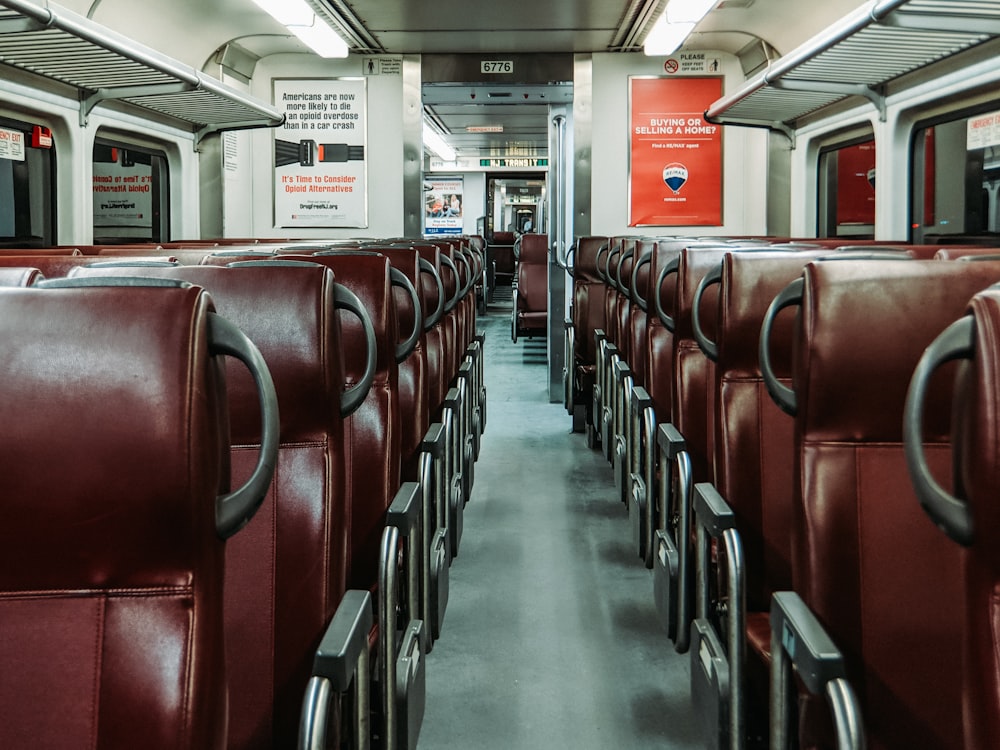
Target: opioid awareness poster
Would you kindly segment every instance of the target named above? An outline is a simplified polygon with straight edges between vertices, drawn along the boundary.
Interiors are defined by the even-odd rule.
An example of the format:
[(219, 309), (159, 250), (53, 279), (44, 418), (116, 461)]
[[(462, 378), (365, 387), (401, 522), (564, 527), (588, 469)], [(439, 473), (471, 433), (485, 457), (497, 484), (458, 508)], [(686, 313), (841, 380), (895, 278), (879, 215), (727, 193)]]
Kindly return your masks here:
[(94, 148), (93, 177), (93, 220), (95, 233), (104, 236), (131, 236), (138, 230), (140, 235), (150, 233), (153, 223), (153, 202), (152, 195), (153, 181), (151, 164), (135, 160), (128, 150), (98, 145)]
[(274, 80), (274, 103), (285, 115), (285, 123), (274, 132), (274, 224), (276, 228), (318, 227), (327, 228), (367, 228), (366, 83), (363, 78), (297, 80), (279, 79)]
[(629, 114), (630, 136), (629, 226), (717, 226), (722, 224), (722, 127), (704, 122), (703, 111), (722, 95), (722, 79), (718, 77), (697, 77), (671, 78), (630, 76)]

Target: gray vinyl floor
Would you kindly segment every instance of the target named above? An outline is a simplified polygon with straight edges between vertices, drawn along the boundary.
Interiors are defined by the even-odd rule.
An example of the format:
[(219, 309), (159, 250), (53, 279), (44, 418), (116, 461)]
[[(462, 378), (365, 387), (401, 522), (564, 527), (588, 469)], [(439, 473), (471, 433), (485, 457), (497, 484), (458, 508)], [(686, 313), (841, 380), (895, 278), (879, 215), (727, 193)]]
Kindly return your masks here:
[(703, 747), (690, 702), (688, 655), (678, 655), (655, 621), (651, 576), (633, 552), (625, 507), (614, 498), (612, 471), (600, 453), (587, 449), (583, 435), (570, 433), (570, 419), (561, 404), (549, 404), (546, 388), (545, 345), (543, 340), (509, 340), (509, 305), (494, 305), (478, 325), (486, 334), (486, 380), (488, 392), (488, 420), (459, 554), (451, 568), (450, 600), (441, 635), (427, 661), (427, 706), (420, 741), (421, 750), (543, 748), (588, 750)]

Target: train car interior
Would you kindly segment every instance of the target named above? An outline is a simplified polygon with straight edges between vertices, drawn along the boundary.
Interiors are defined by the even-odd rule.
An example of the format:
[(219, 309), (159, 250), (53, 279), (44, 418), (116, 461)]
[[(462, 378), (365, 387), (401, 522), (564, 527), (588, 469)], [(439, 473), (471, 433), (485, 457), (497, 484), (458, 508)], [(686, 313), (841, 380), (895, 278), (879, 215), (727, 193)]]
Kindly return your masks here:
[(0, 622), (0, 749), (101, 748), (440, 750), (448, 749), (993, 750), (1000, 747), (1000, 555), (1000, 311), (1000, 0), (616, 0), (409, 3), (401, 0), (0, 0)]

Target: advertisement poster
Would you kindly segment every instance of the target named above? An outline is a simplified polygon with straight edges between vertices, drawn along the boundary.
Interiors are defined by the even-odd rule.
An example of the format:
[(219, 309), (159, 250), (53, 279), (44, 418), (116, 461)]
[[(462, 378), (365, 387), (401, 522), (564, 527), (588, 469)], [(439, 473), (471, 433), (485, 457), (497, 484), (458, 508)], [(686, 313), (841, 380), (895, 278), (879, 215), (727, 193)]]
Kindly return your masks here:
[(120, 155), (124, 153), (117, 149), (111, 149), (111, 153), (119, 160), (113, 161), (94, 161), (93, 166), (93, 220), (95, 229), (104, 229), (112, 227), (140, 227), (147, 230), (152, 227), (152, 165), (126, 161), (123, 165)]
[(366, 83), (364, 78), (298, 80), (280, 79), (274, 80), (274, 104), (285, 113), (285, 123), (274, 132), (274, 223), (276, 228), (327, 227), (367, 228), (366, 99)]
[(463, 196), (463, 177), (448, 177), (446, 178), (427, 178), (424, 182), (425, 204), (424, 236), (444, 235), (461, 235), (463, 226), (462, 210)]
[(629, 226), (717, 226), (722, 224), (722, 127), (704, 122), (703, 111), (722, 95), (722, 79), (717, 77), (666, 78), (664, 77), (630, 77), (630, 134)]

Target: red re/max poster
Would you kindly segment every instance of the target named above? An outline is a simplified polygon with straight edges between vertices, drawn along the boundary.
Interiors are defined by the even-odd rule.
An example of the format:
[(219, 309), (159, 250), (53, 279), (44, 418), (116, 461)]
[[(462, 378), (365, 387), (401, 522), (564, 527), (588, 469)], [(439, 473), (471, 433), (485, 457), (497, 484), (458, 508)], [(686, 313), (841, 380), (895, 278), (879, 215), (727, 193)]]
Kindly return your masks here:
[(629, 226), (717, 226), (722, 224), (722, 127), (704, 121), (702, 112), (722, 95), (722, 79), (717, 77), (682, 78), (630, 77), (630, 145)]

